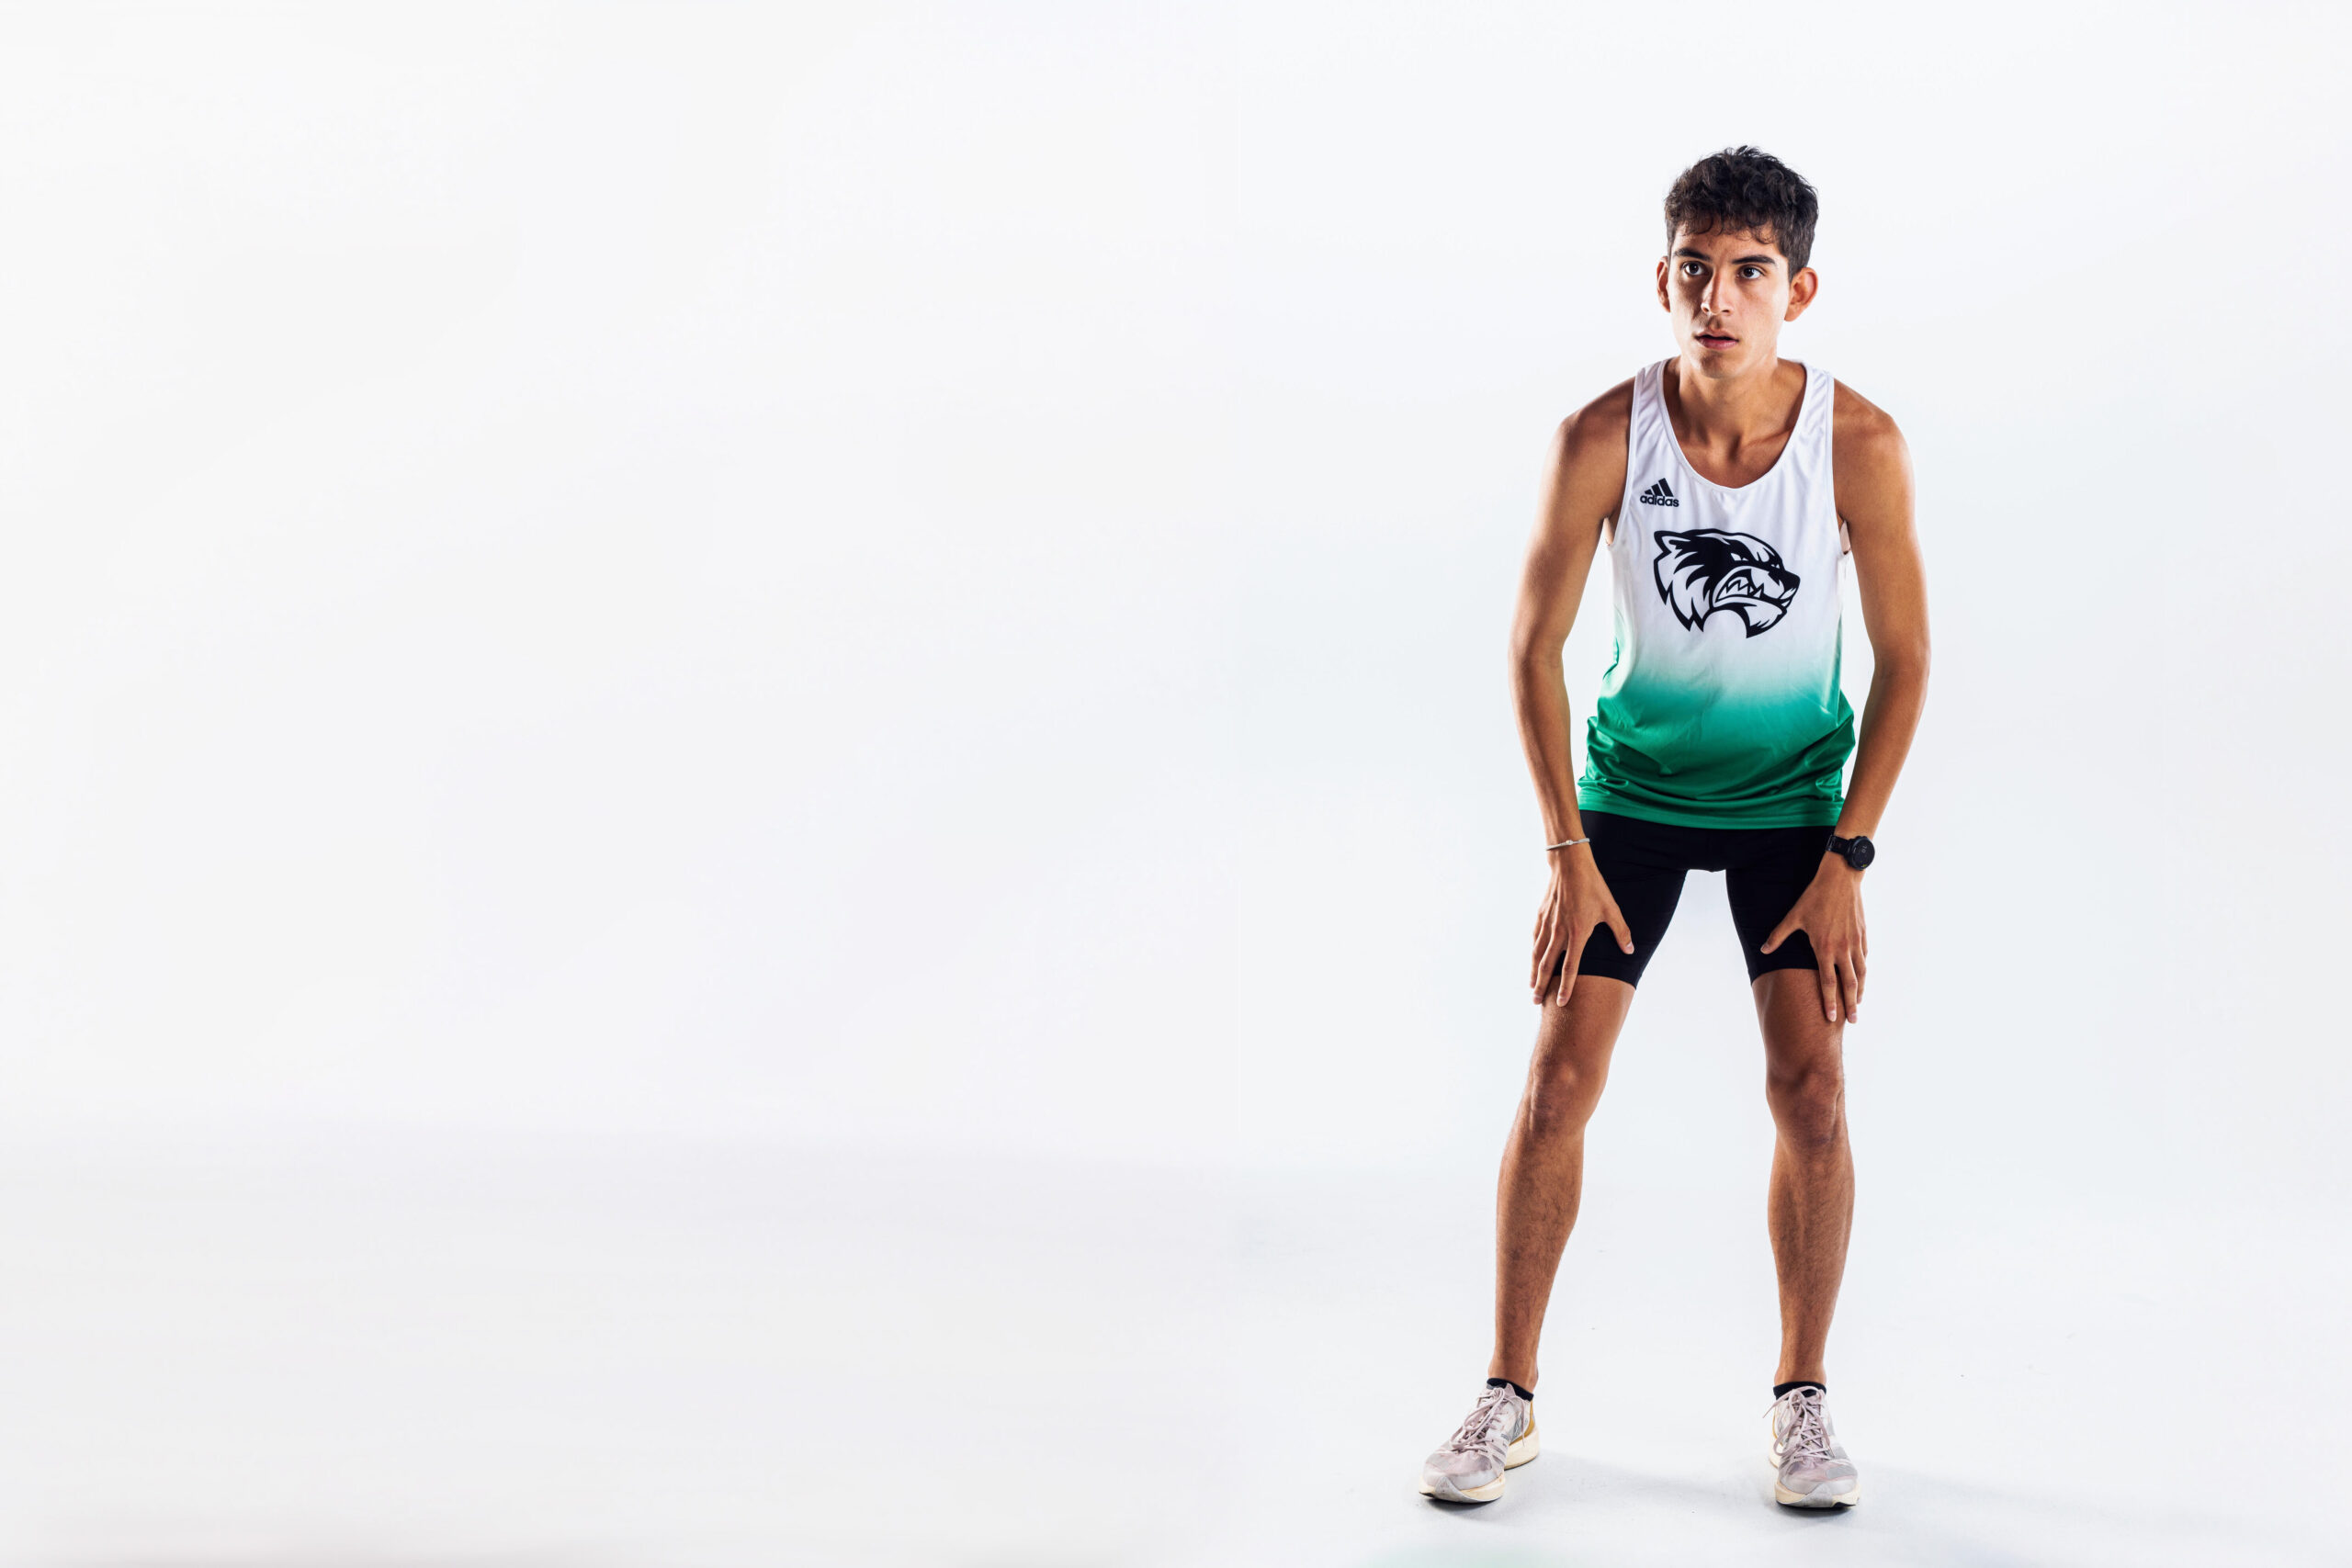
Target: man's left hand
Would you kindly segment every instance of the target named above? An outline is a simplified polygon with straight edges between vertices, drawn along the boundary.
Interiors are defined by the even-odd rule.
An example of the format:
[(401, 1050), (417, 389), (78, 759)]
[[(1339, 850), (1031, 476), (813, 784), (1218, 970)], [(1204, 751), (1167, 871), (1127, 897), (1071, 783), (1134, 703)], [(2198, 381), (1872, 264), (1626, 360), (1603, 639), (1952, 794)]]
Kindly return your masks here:
[(1860, 886), (1862, 876), (1840, 857), (1825, 853), (1820, 868), (1805, 892), (1761, 945), (1760, 952), (1770, 954), (1794, 931), (1804, 931), (1814, 950), (1825, 1017), (1835, 1025), (1842, 1016), (1857, 1023), (1866, 971), (1867, 936)]

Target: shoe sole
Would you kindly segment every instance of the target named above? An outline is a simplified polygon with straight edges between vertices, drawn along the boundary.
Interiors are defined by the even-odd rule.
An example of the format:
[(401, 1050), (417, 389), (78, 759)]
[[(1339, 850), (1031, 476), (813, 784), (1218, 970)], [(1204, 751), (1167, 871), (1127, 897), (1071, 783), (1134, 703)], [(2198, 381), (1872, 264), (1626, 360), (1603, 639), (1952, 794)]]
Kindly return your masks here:
[(1773, 1489), (1776, 1502), (1783, 1506), (1822, 1509), (1853, 1506), (1860, 1502), (1860, 1492), (1858, 1484), (1844, 1494), (1826, 1495), (1817, 1490), (1812, 1493), (1799, 1493), (1781, 1484), (1777, 1477), (1778, 1457), (1768, 1453), (1766, 1461), (1776, 1470), (1776, 1477)]
[[(1443, 1480), (1434, 1485), (1425, 1478), (1419, 1488), (1421, 1495), (1442, 1501), (1484, 1503), (1498, 1499), (1505, 1490), (1505, 1478), (1499, 1477), (1494, 1482), (1478, 1487), (1458, 1488)], [(1540, 1435), (1532, 1419), (1528, 1430), (1508, 1448), (1504, 1462), (1505, 1472), (1531, 1461), (1540, 1455)]]

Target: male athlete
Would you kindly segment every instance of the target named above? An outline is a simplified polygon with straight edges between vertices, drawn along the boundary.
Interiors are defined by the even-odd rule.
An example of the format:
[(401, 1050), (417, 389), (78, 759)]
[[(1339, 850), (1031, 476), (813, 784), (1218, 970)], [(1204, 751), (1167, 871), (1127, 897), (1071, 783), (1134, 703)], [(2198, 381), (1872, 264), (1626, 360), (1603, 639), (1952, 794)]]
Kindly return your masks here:
[[(1860, 890), (1872, 842), (1922, 712), (1929, 656), (1926, 601), (1906, 447), (1892, 419), (1815, 365), (1780, 358), (1780, 332), (1813, 302), (1820, 285), (1808, 262), (1818, 210), (1814, 188), (1774, 157), (1743, 146), (1705, 158), (1677, 178), (1665, 202), (1668, 253), (1657, 265), (1657, 299), (1671, 318), (1678, 350), (1564, 421), (1520, 593), (1512, 639), (1516, 710), (1543, 816), (1551, 878), (1535, 923), (1531, 980), (1542, 1021), (1498, 1179), (1496, 1334), (1487, 1388), (1456, 1434), (1426, 1461), (1420, 1491), (1435, 1499), (1483, 1503), (1502, 1495), (1506, 1471), (1536, 1457), (1537, 1344), (1554, 1277), (1578, 1207), (1585, 1132), (1645, 967), (1666, 932), (1689, 870), (1721, 870), (1750, 980), (1767, 1064), (1766, 1098), (1778, 1132), (1767, 1206), (1783, 1329), (1769, 1427), (1778, 1502), (1829, 1508), (1860, 1501), (1859, 1481), (1826, 1411), (1825, 1345), (1844, 1265), (1854, 1190), (1843, 1102), (1842, 1030), (1859, 1017), (1868, 953)], [(1575, 776), (1561, 656), (1596, 553), (1606, 542), (1614, 579), (1615, 653), (1588, 726), (1587, 766)], [(1840, 687), (1839, 570), (1849, 554), (1875, 664), (1856, 750), (1853, 715)]]

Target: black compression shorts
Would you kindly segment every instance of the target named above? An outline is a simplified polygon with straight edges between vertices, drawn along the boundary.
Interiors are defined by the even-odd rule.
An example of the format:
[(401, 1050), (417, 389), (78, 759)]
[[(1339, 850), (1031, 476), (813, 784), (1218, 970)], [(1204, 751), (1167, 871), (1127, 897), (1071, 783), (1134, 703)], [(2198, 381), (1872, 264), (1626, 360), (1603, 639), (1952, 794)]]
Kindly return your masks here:
[(1578, 972), (1637, 983), (1672, 919), (1689, 870), (1725, 871), (1727, 897), (1750, 979), (1778, 969), (1818, 967), (1807, 934), (1794, 931), (1770, 955), (1758, 951), (1815, 877), (1831, 829), (1818, 826), (1754, 829), (1692, 828), (1587, 809), (1580, 814), (1595, 861), (1631, 931), (1635, 952), (1624, 954), (1609, 926), (1597, 926), (1583, 948)]

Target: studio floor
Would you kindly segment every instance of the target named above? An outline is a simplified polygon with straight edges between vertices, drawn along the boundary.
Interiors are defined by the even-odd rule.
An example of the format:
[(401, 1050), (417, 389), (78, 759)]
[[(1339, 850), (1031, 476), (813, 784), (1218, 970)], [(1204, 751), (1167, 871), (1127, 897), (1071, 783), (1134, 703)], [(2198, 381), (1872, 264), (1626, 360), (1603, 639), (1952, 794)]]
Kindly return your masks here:
[(1445, 1509), (1415, 1495), (1417, 1463), (1464, 1412), (1484, 1372), (1486, 1171), (1250, 1174), (781, 1152), (748, 1146), (357, 1133), (232, 1142), (19, 1141), (2, 1169), (0, 1562), (105, 1568), (625, 1568), (803, 1564), (968, 1568), (1281, 1564), (1287, 1568), (1527, 1568), (1560, 1564), (2340, 1564), (2352, 1561), (2343, 1237), (2321, 1211), (1927, 1204), (1867, 1184), (1833, 1360), (1833, 1407), (1869, 1489), (1860, 1509), (1824, 1517), (1774, 1508), (1760, 1450), (1773, 1337), (1759, 1189), (1591, 1190), (1552, 1314), (1539, 1404), (1547, 1450), (1490, 1507)]

